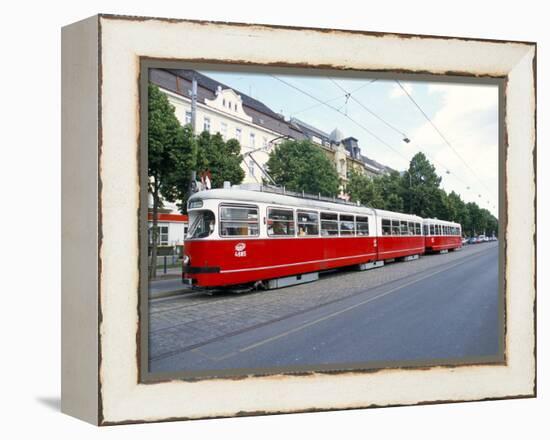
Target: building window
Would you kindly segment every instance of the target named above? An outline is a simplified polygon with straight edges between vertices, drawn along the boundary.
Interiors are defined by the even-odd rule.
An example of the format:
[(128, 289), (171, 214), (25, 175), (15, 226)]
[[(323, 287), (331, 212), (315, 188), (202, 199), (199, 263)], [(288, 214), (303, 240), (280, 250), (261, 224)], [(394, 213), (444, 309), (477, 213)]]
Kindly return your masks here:
[(297, 211), (297, 215), (298, 233), (299, 236), (310, 236), (319, 234), (319, 216), (317, 212), (305, 211)]
[(206, 117), (205, 116), (204, 121), (203, 131), (210, 132), (211, 124), (210, 118)]
[(237, 140), (238, 140), (240, 144), (242, 140), (242, 129), (240, 128), (236, 128), (235, 135)]
[[(168, 226), (166, 225), (158, 225), (157, 228), (157, 245), (164, 246), (162, 245), (167, 245), (169, 244), (168, 239)], [(149, 229), (149, 241), (150, 245), (152, 244), (153, 236), (153, 227), (152, 225)]]
[(321, 235), (326, 236), (338, 236), (338, 221), (337, 214), (329, 213), (324, 213), (324, 212), (320, 214), (321, 220)]
[(248, 163), (248, 169), (250, 177), (255, 175), (255, 165), (253, 160), (249, 160)]
[(220, 127), (221, 134), (223, 139), (226, 140), (227, 140), (227, 123), (223, 122), (221, 122)]
[(258, 209), (254, 207), (226, 206), (222, 206), (220, 210), (220, 216), (221, 236), (259, 236), (259, 222)]
[(267, 137), (263, 137), (262, 144), (263, 149), (266, 150), (268, 149), (268, 141)]
[(223, 107), (226, 107), (226, 101), (224, 98), (222, 101)]
[(294, 236), (295, 233), (294, 216), (293, 210), (281, 209), (268, 208), (267, 232), (269, 236)]
[(250, 141), (249, 146), (250, 148), (254, 148), (255, 146), (255, 135), (254, 133), (250, 133)]
[(185, 114), (185, 125), (191, 124), (192, 120), (192, 115), (191, 111), (186, 111)]

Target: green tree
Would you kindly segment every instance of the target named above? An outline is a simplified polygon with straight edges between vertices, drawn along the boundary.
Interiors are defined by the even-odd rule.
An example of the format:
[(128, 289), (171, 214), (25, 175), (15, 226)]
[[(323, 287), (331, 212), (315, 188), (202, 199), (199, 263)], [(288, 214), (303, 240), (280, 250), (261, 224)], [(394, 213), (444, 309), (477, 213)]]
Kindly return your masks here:
[(167, 200), (175, 202), (182, 213), (186, 213), (188, 198), (190, 194), (191, 170), (196, 171), (198, 177), (207, 171), (210, 175), (212, 188), (222, 187), (225, 180), (238, 185), (244, 179), (245, 173), (241, 167), (242, 157), (240, 153), (240, 143), (235, 139), (231, 139), (225, 142), (219, 132), (213, 135), (205, 131), (197, 136), (193, 136), (191, 126), (187, 125), (182, 128), (186, 139), (192, 138), (194, 153), (191, 160), (174, 171), (171, 176), (168, 192), (164, 195)]
[(188, 127), (184, 129), (180, 124), (175, 114), (174, 108), (169, 102), (165, 94), (161, 92), (157, 86), (150, 84), (148, 90), (148, 173), (149, 179), (148, 190), (153, 200), (151, 238), (151, 263), (149, 267), (149, 277), (152, 279), (156, 277), (156, 263), (158, 239), (158, 212), (163, 203), (163, 197), (169, 201), (174, 201), (178, 193), (176, 185), (182, 181), (189, 181), (189, 177), (194, 165), (194, 159), (196, 150), (193, 136)]
[(442, 178), (437, 175), (434, 166), (430, 163), (422, 152), (418, 152), (411, 160), (408, 170), (403, 173), (403, 186), (405, 189), (404, 203), (406, 212), (413, 213), (422, 217), (428, 218), (441, 216), (442, 212), (444, 214), (445, 205), (443, 196), (439, 187)]
[(340, 182), (335, 168), (331, 162), (321, 150), (313, 145), (310, 141), (305, 140), (299, 141), (289, 140), (278, 145), (271, 153), (266, 165), (266, 170), (278, 185), (284, 186), (291, 191), (304, 192), (315, 194), (319, 193), (325, 196), (336, 196), (339, 191)]
[(385, 207), (385, 201), (376, 178), (372, 178), (353, 170), (350, 175), (346, 190), (349, 196), (351, 201), (359, 203), (373, 208), (384, 209)]
[(404, 194), (403, 179), (399, 172), (393, 170), (391, 173), (374, 178), (374, 182), (378, 187), (384, 201), (383, 209), (384, 209), (396, 212), (404, 212)]
[(239, 142), (235, 139), (231, 139), (225, 142), (219, 132), (213, 135), (208, 132), (204, 131), (197, 138), (198, 149), (197, 154), (197, 164), (196, 169), (199, 174), (205, 172), (210, 172), (212, 188), (222, 187), (224, 181), (228, 181), (234, 184), (240, 184), (246, 175), (241, 166), (243, 158), (240, 152), (241, 148)]

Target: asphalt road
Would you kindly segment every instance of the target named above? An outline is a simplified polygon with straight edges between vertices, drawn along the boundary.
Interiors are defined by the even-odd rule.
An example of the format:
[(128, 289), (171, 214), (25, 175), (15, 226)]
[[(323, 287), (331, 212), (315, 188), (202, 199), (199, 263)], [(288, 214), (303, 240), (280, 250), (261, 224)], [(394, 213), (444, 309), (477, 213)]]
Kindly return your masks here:
[(300, 370), (317, 366), (335, 368), (363, 365), (374, 366), (395, 362), (400, 366), (417, 362), (432, 363), (462, 361), (482, 358), (496, 360), (501, 352), (500, 339), (498, 280), (498, 246), (495, 242), (463, 248), (460, 252), (422, 257), (419, 261), (397, 263), (367, 272), (346, 272), (329, 275), (314, 283), (260, 293), (211, 296), (195, 295), (152, 303), (150, 319), (150, 372), (215, 372), (230, 369), (265, 369), (280, 368)]

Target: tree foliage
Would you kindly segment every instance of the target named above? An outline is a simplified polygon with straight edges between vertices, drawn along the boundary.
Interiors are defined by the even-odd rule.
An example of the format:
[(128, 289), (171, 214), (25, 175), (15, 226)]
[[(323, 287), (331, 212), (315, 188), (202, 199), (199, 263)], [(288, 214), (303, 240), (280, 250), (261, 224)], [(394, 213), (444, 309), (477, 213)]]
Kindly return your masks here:
[(444, 209), (443, 196), (439, 187), (441, 179), (437, 174), (433, 165), (429, 162), (424, 154), (419, 152), (411, 159), (409, 167), (403, 174), (403, 187), (405, 188), (404, 207), (406, 212), (413, 213), (422, 217), (430, 218), (442, 214)]
[(240, 153), (240, 143), (235, 139), (231, 139), (225, 142), (219, 132), (213, 135), (205, 131), (197, 137), (198, 148), (197, 153), (197, 164), (196, 168), (198, 173), (210, 172), (212, 181), (212, 188), (222, 187), (224, 181), (228, 181), (234, 184), (240, 184), (244, 178), (245, 174), (241, 167), (241, 163), (243, 159)]
[(158, 230), (158, 211), (162, 206), (163, 198), (173, 202), (176, 197), (180, 195), (182, 186), (188, 186), (191, 171), (195, 164), (196, 144), (193, 136), (189, 129), (181, 126), (175, 114), (174, 108), (169, 102), (165, 94), (161, 92), (157, 86), (150, 84), (148, 90), (148, 173), (149, 179), (148, 188), (153, 200), (153, 207), (152, 211), (153, 223), (151, 230), (151, 262), (149, 270), (150, 279), (156, 277), (156, 265)]
[(498, 235), (498, 220), (488, 210), (480, 208), (475, 202), (465, 203), (457, 193), (452, 191), (448, 194), (440, 187), (441, 177), (437, 175), (435, 168), (422, 153), (418, 153), (412, 159), (408, 169), (401, 174), (397, 172), (375, 177), (371, 177), (355, 172), (351, 174), (347, 187), (347, 191), (352, 201), (358, 201), (362, 204), (375, 208), (399, 212), (412, 213), (425, 218), (437, 218), (457, 222), (462, 225), (463, 234), (467, 236), (483, 234)]
[(278, 185), (284, 186), (291, 191), (304, 192), (329, 196), (336, 196), (339, 192), (340, 181), (336, 170), (332, 163), (320, 149), (307, 140), (297, 141), (284, 141), (272, 151), (266, 165), (266, 170)]

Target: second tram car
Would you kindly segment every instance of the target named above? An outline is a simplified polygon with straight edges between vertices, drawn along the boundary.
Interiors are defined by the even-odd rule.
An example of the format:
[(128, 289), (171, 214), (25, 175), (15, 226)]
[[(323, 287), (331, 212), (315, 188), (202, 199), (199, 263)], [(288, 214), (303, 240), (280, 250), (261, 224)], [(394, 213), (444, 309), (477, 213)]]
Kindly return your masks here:
[(414, 258), (425, 252), (422, 228), (423, 219), (417, 216), (373, 209), (352, 204), (284, 194), (261, 190), (253, 190), (235, 187), (227, 189), (215, 189), (196, 193), (188, 199), (189, 231), (185, 243), (183, 276), (185, 284), (201, 287), (218, 287), (256, 283), (286, 277), (312, 273), (345, 266), (360, 265), (382, 265), (384, 261), (400, 258)]
[(462, 244), (462, 235), (461, 224), (437, 219), (423, 219), (423, 234), (425, 238), (425, 244), (426, 252), (438, 252), (450, 250), (455, 250), (461, 248)]

